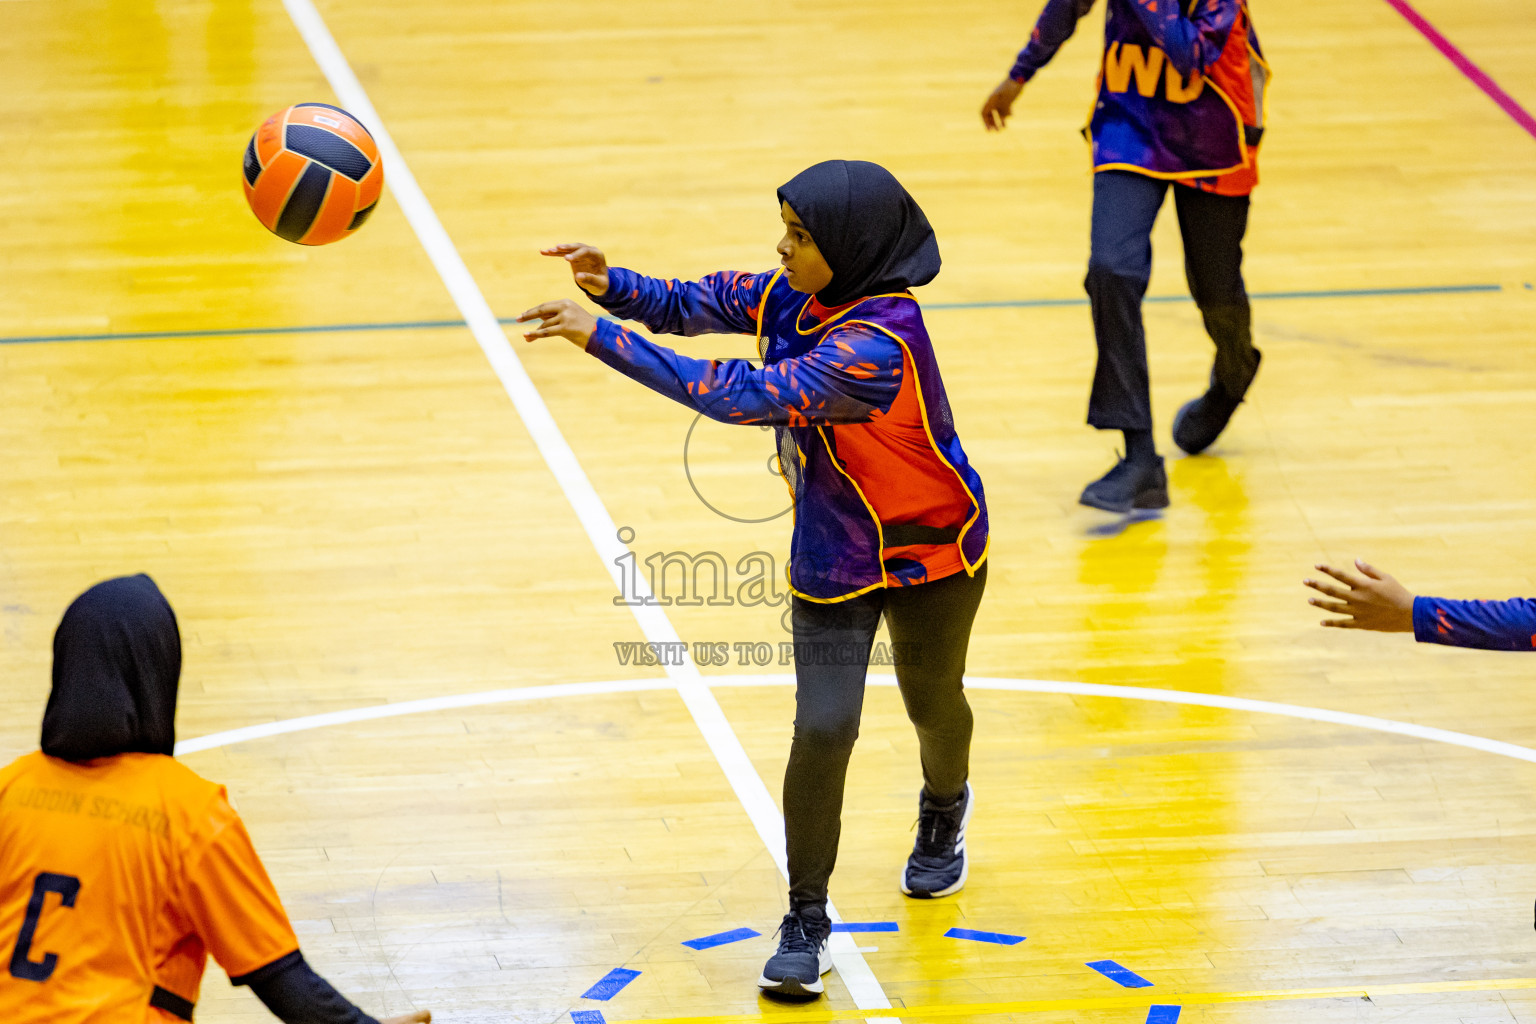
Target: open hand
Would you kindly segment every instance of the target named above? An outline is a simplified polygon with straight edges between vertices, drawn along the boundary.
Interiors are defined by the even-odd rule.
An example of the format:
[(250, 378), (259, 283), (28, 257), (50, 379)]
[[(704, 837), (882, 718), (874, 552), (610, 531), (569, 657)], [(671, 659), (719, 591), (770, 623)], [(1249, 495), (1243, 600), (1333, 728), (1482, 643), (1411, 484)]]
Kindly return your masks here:
[(991, 93), (981, 108), (981, 115), (984, 126), (988, 131), (997, 131), (1003, 128), (1007, 119), (1011, 114), (1013, 105), (1024, 87), (1023, 83), (1016, 81), (1010, 77), (1004, 79)]
[(1310, 578), (1303, 581), (1306, 586), (1332, 599), (1309, 598), (1309, 604), (1345, 618), (1322, 620), (1321, 625), (1329, 627), (1391, 632), (1413, 632), (1413, 594), (1393, 577), (1358, 559), (1354, 563), (1363, 578), (1321, 563), (1315, 567), (1344, 586)]
[(522, 313), (517, 319), (519, 323), (537, 319), (543, 322), (524, 334), (525, 340), (530, 341), (554, 336), (564, 337), (580, 348), (585, 349), (597, 325), (596, 318), (573, 301), (561, 299), (539, 305)]
[(575, 283), (589, 294), (600, 297), (605, 295), (609, 289), (608, 265), (605, 256), (601, 250), (583, 243), (563, 243), (540, 251), (541, 255), (562, 257), (569, 263)]
[(432, 1017), (430, 1010), (419, 1010), (411, 1013), (380, 1019), (378, 1024), (430, 1024)]

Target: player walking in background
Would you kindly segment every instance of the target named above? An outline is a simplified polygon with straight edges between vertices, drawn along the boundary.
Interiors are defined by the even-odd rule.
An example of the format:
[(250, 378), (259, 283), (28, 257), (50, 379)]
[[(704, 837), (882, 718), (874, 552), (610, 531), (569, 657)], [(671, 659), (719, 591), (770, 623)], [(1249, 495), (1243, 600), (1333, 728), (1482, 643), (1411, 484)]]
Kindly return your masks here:
[(918, 839), (900, 878), (903, 892), (918, 899), (949, 895), (963, 887), (968, 871), (965, 832), (973, 807), (968, 765), (973, 719), (961, 685), (971, 627), (984, 589), (989, 535), (983, 490), (956, 433), (935, 356), (911, 287), (930, 282), (941, 267), (937, 242), (922, 210), (889, 172), (873, 163), (828, 160), (799, 174), (777, 192), (786, 233), (778, 246), (782, 268), (771, 273), (714, 273), (697, 282), (665, 281), (608, 266), (603, 253), (586, 245), (563, 245), (544, 252), (568, 260), (577, 284), (610, 312), (662, 334), (755, 334), (763, 361), (687, 359), (567, 300), (538, 305), (519, 318), (544, 320), (526, 338), (564, 337), (620, 372), (715, 420), (777, 427), (781, 470), (797, 502), (789, 564), (798, 704), (783, 793), (790, 890), (777, 953), (766, 964), (759, 986), (782, 995), (820, 994), (829, 962), (828, 883), (836, 860), (847, 765), (858, 730), (870, 651), (882, 614), (895, 647), (897, 682), (920, 741), (923, 774)]
[[(1116, 513), (1168, 505), (1166, 474), (1153, 439), (1142, 302), (1151, 271), (1150, 232), (1171, 180), (1183, 243), (1188, 284), (1217, 352), (1207, 392), (1180, 408), (1173, 425), (1174, 440), (1186, 453), (1199, 453), (1215, 441), (1246, 394), (1259, 366), (1260, 352), (1252, 345), (1249, 304), (1240, 270), (1250, 194), (1257, 183), (1257, 154), (1264, 126), (1264, 92), (1268, 74), (1245, 0), (1107, 0), (1105, 43), (1095, 106), (1087, 129), (1095, 174), (1089, 266), (1085, 286), (1090, 298), (1098, 355), (1087, 417), (1092, 427), (1123, 430), (1127, 454), (1105, 475), (1085, 488), (1081, 503)], [(1001, 130), (1025, 84), (1054, 56), (1095, 0), (1049, 0), (1010, 73), (982, 105), (982, 121), (988, 130)]]
[[(222, 786), (204, 780), (171, 757), (182, 645), (172, 608), (149, 577), (140, 575), (98, 583), (70, 604), (55, 635), (52, 690), (43, 719), (41, 751), (21, 756), (0, 772), (0, 945), (10, 952), (8, 969), (0, 973), (0, 1019), (9, 1024), (158, 1024), (191, 1020), (209, 952), (237, 985), (247, 985), (285, 1024), (377, 1024), (311, 970), (252, 843)], [(418, 1011), (382, 1023), (430, 1022), (430, 1012)]]
[(1322, 620), (1322, 626), (1388, 632), (1412, 632), (1419, 642), (1493, 650), (1536, 651), (1536, 598), (1515, 598), (1501, 601), (1459, 600), (1414, 595), (1393, 577), (1358, 559), (1355, 564), (1361, 576), (1320, 563), (1316, 568), (1344, 586), (1315, 579), (1304, 579), (1304, 584), (1329, 599), (1309, 598), (1309, 604), (1345, 618)]

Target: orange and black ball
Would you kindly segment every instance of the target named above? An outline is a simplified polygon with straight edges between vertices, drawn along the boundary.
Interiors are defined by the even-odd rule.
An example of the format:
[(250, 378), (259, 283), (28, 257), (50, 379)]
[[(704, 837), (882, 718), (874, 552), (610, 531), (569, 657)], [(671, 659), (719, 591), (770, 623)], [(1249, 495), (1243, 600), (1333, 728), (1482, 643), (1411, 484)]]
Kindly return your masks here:
[(383, 166), (376, 143), (366, 128), (346, 111), (323, 103), (300, 103), (268, 117), (252, 137), (243, 157), (244, 194), (254, 214), (265, 227), (288, 241), (309, 245), (323, 245), (349, 236), (365, 222), (378, 203), (383, 187)]

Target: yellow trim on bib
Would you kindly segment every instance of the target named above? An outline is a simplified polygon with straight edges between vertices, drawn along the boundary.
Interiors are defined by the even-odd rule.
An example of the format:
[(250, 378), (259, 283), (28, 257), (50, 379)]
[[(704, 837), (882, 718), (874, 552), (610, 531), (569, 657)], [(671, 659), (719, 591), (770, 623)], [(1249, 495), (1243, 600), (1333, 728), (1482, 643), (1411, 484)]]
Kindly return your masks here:
[(799, 323), (814, 295), (808, 296), (801, 308), (797, 313), (794, 322), (795, 331), (802, 336), (809, 336), (817, 331), (830, 326), (865, 302), (879, 298), (907, 298), (916, 302), (915, 296), (908, 292), (900, 293), (885, 293), (863, 297), (829, 319), (818, 324), (810, 330), (801, 330)]

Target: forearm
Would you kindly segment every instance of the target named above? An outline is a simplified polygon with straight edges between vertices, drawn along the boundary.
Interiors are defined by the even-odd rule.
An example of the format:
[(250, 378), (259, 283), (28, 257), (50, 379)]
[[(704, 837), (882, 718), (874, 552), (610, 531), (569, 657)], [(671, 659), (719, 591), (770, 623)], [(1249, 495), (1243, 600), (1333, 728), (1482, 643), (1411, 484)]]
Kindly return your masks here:
[(1049, 0), (1033, 28), (1029, 43), (1020, 52), (1008, 76), (1018, 82), (1026, 82), (1052, 59), (1061, 46), (1074, 32), (1078, 22), (1092, 7), (1095, 0)]
[(231, 981), (248, 985), (271, 1012), (286, 1024), (379, 1024), (376, 1020), (351, 1003), (323, 978), (312, 970), (298, 951), (254, 973)]
[(624, 268), (613, 267), (608, 270), (609, 290), (594, 300), (617, 318), (641, 322), (651, 332), (692, 336), (711, 333), (749, 333), (753, 331), (763, 285), (760, 276), (739, 272), (722, 272), (709, 275), (697, 282), (652, 278)]
[(1415, 597), (1413, 604), (1414, 635), (1417, 641), (1491, 650), (1536, 650), (1536, 598), (1518, 598), (1502, 601), (1456, 600), (1431, 597)]
[(608, 321), (600, 322), (585, 350), (616, 370), (656, 392), (720, 422), (762, 425), (802, 425), (863, 422), (888, 409), (900, 386), (896, 373), (874, 373), (858, 367), (860, 378), (842, 371), (846, 369), (814, 354), (760, 368), (742, 359), (706, 360), (689, 358)]
[(1186, 76), (1192, 71), (1203, 71), (1219, 60), (1239, 12), (1239, 0), (1202, 0), (1193, 16), (1187, 18), (1177, 0), (1132, 0), (1132, 5), (1140, 21), (1176, 70)]

